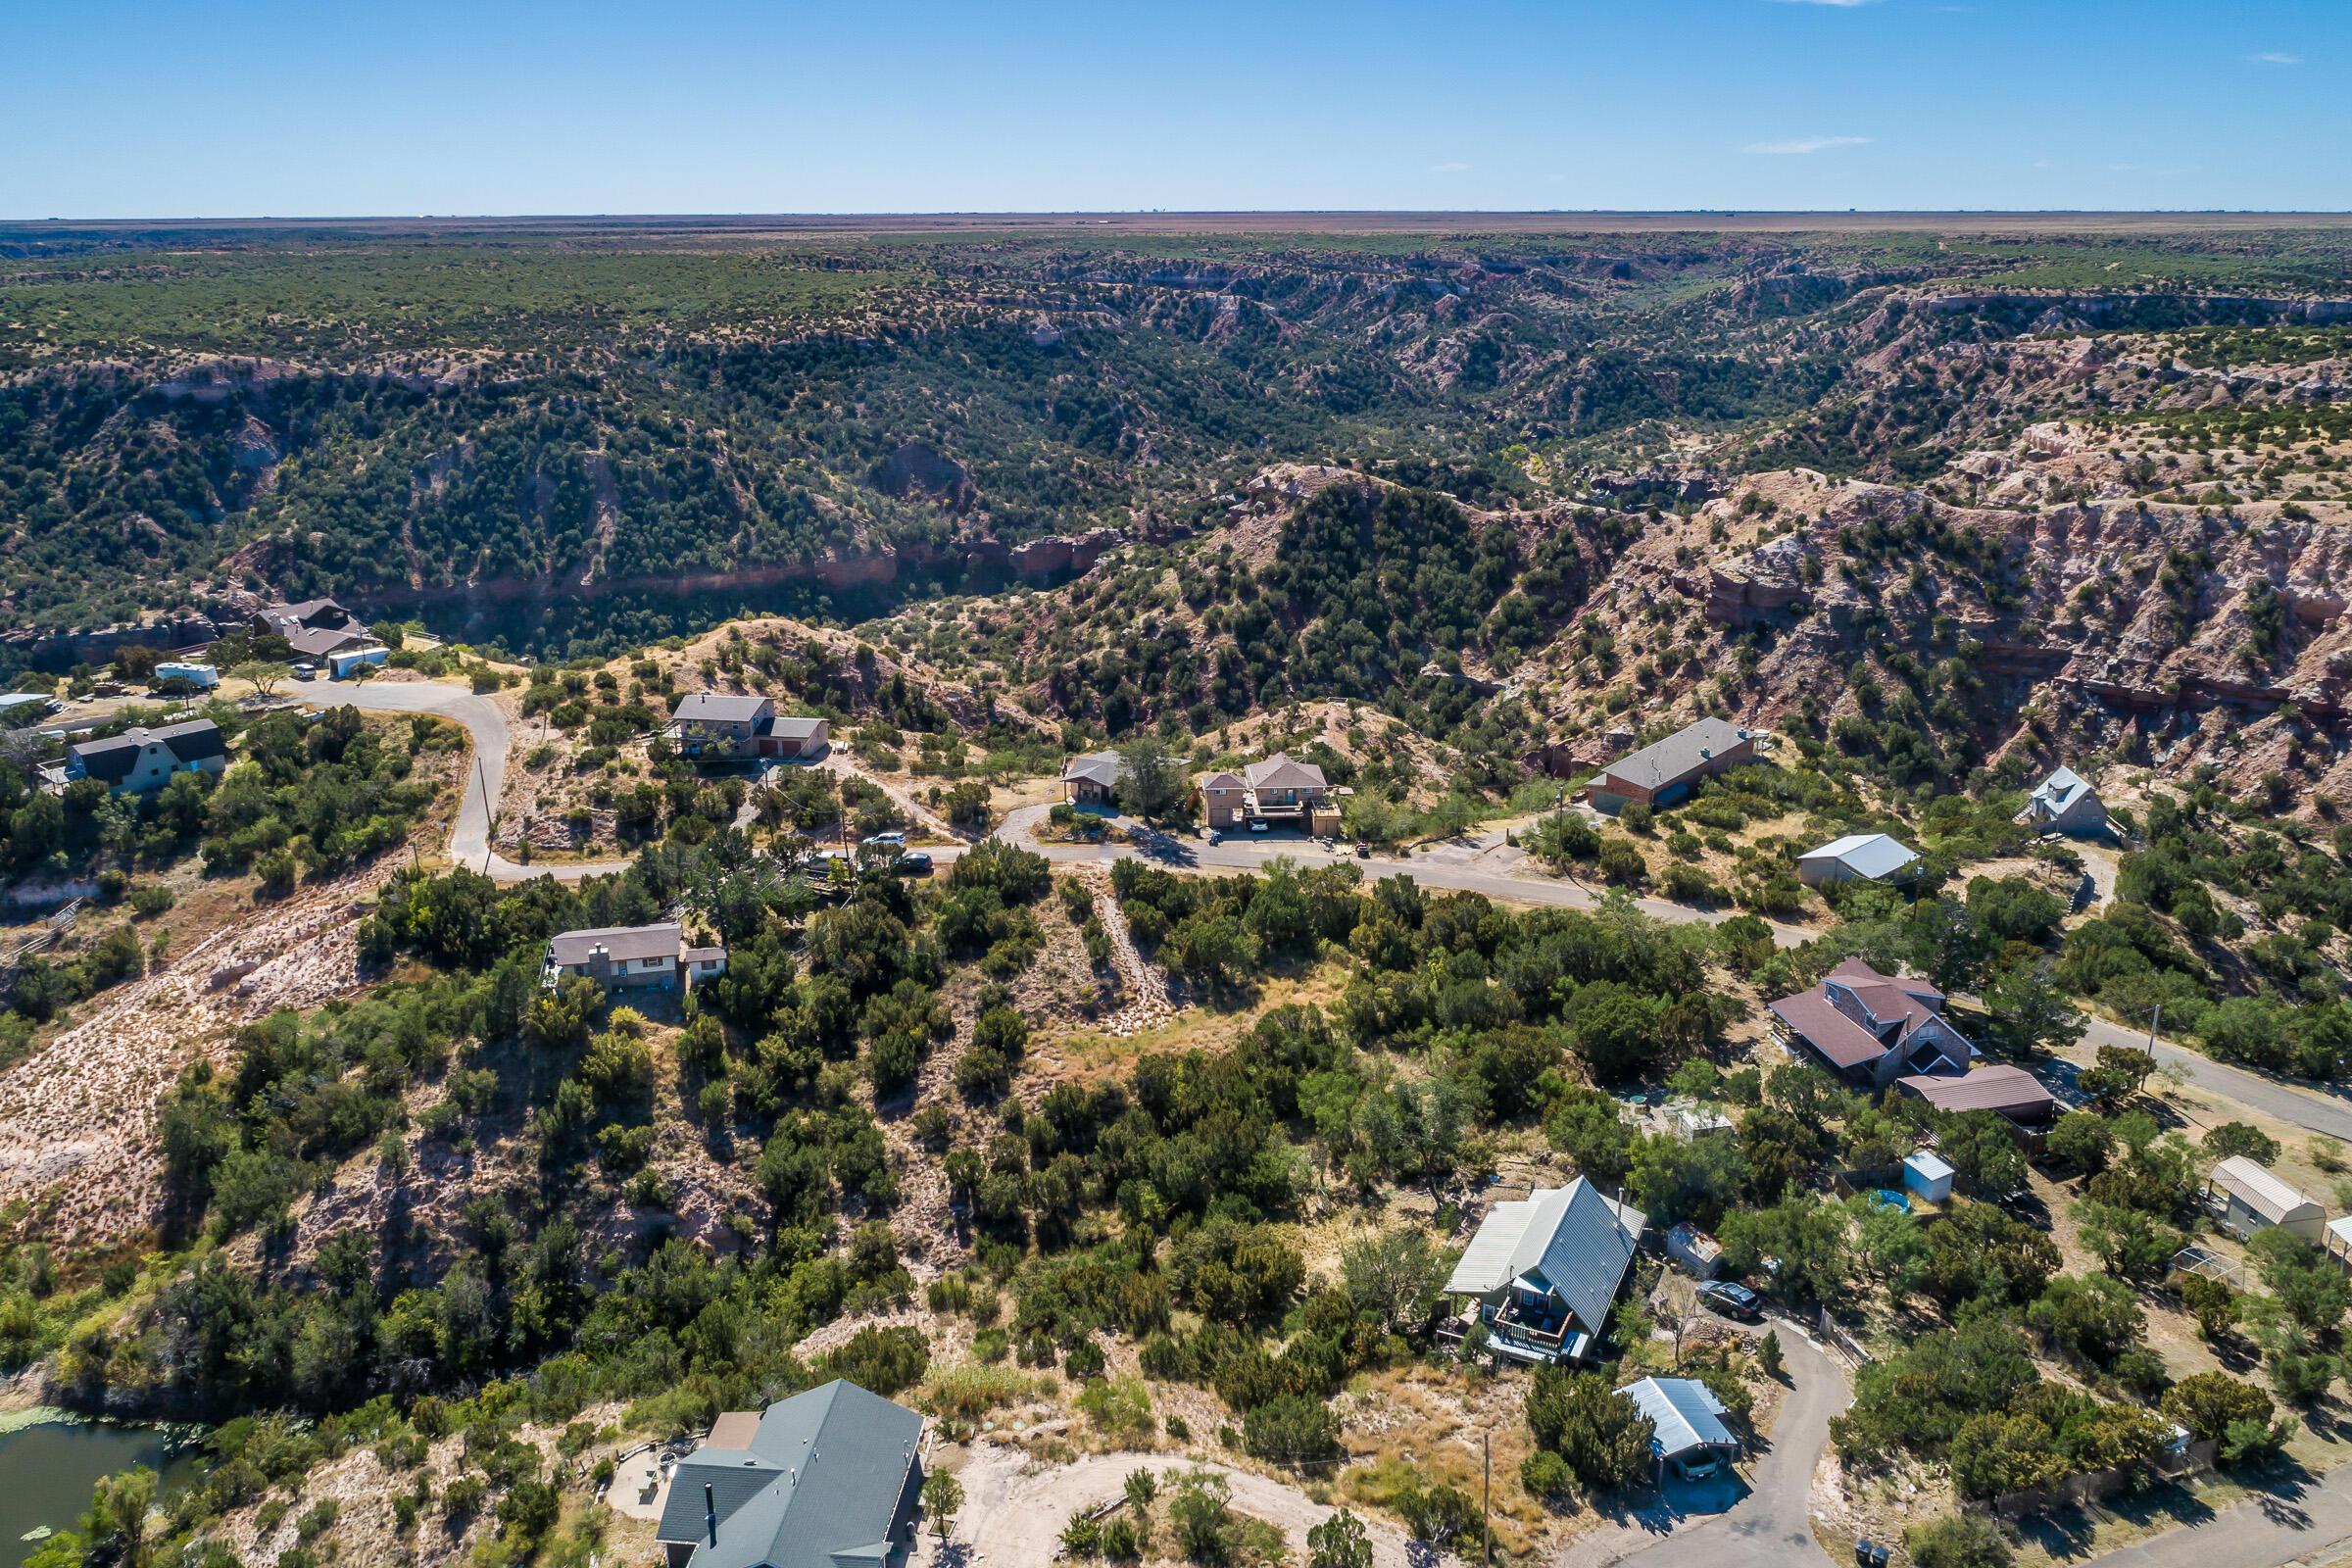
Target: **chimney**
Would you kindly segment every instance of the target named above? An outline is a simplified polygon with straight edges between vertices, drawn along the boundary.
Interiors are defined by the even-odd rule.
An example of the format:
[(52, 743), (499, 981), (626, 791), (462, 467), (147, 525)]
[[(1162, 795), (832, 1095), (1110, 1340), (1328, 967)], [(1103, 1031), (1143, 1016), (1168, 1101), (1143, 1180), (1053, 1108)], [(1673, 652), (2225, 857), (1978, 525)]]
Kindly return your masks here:
[(714, 1489), (711, 1484), (706, 1482), (705, 1489), (707, 1513), (706, 1521), (709, 1544), (714, 1548), (717, 1544), (717, 1531), (718, 1523), (715, 1511)]

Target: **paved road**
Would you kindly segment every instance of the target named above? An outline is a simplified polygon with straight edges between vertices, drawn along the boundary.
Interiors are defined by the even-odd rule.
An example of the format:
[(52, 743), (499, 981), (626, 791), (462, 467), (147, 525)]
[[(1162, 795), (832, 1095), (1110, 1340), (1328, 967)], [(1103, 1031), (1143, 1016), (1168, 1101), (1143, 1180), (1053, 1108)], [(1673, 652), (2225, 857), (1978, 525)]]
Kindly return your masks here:
[[(2310, 1089), (2220, 1061), (2159, 1038), (2152, 1047), (2159, 1064), (2179, 1068), (2191, 1084), (2293, 1126), (2352, 1143), (2352, 1102), (2319, 1089)], [(2098, 1046), (2118, 1046), (2136, 1051), (2150, 1050), (2147, 1034), (2093, 1017), (2075, 1055), (2087, 1062)]]
[(1748, 1493), (1726, 1511), (1704, 1518), (1684, 1515), (1664, 1539), (1645, 1545), (1630, 1531), (1598, 1539), (1581, 1551), (1572, 1545), (1564, 1568), (1597, 1568), (1609, 1562), (1650, 1568), (1780, 1568), (1831, 1562), (1811, 1532), (1810, 1503), (1814, 1471), (1829, 1441), (1829, 1423), (1850, 1400), (1850, 1387), (1842, 1365), (1804, 1336), (1783, 1323), (1779, 1328), (1791, 1387), (1774, 1428), (1770, 1448), (1751, 1466)]
[[(997, 830), (1002, 836), (1036, 849), (1056, 863), (1088, 863), (1140, 856), (1180, 870), (1257, 870), (1278, 854), (1307, 864), (1357, 863), (1373, 877), (1402, 872), (1431, 888), (1474, 892), (1515, 903), (1581, 908), (1599, 907), (1601, 896), (1578, 882), (1521, 875), (1469, 858), (1382, 857), (1360, 863), (1352, 854), (1324, 852), (1309, 841), (1289, 838), (1230, 839), (1217, 847), (1193, 839), (1161, 838), (1148, 852), (1127, 844), (1095, 846), (1035, 844), (1033, 828), (1048, 807), (1018, 808)], [(624, 870), (629, 860), (521, 864), (490, 851), (490, 804), (500, 800), (513, 742), (507, 716), (488, 700), (443, 682), (377, 679), (364, 682), (302, 682), (288, 688), (300, 698), (322, 707), (347, 704), (373, 712), (436, 714), (462, 724), (472, 738), (475, 762), (447, 846), (450, 859), (508, 883), (548, 875), (567, 881)], [(1719, 923), (1737, 910), (1705, 910), (1653, 899), (1634, 900), (1641, 911), (1673, 923)], [(1775, 942), (1792, 948), (1814, 935), (1802, 929), (1774, 924)], [(935, 862), (949, 864), (964, 851), (959, 845), (931, 850)]]
[(2080, 1568), (2285, 1568), (2289, 1565), (2340, 1563), (2352, 1554), (2352, 1467), (2342, 1467), (2299, 1490), (2255, 1498), (2211, 1518), (2083, 1561)]

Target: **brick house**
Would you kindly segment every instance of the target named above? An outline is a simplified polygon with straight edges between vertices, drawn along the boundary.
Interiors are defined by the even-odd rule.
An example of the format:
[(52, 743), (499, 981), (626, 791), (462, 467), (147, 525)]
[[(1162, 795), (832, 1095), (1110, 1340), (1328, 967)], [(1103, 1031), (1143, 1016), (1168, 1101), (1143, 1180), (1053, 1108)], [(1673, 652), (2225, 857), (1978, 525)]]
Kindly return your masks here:
[(1614, 761), (1585, 786), (1584, 795), (1596, 809), (1613, 814), (1632, 803), (1664, 808), (1685, 799), (1699, 778), (1756, 760), (1752, 732), (1711, 715)]

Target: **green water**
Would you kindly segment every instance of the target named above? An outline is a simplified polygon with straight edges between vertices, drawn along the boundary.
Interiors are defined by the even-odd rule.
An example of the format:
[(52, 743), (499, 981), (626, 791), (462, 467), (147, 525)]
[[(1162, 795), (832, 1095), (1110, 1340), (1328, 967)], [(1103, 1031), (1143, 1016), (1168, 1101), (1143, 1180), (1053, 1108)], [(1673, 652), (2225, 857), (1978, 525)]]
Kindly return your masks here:
[(72, 1420), (44, 1412), (32, 1412), (0, 1428), (0, 1568), (18, 1568), (41, 1544), (21, 1539), (42, 1525), (58, 1530), (75, 1528), (99, 1479), (141, 1463), (162, 1473), (167, 1486), (187, 1476), (191, 1461), (172, 1452), (166, 1433), (159, 1429)]

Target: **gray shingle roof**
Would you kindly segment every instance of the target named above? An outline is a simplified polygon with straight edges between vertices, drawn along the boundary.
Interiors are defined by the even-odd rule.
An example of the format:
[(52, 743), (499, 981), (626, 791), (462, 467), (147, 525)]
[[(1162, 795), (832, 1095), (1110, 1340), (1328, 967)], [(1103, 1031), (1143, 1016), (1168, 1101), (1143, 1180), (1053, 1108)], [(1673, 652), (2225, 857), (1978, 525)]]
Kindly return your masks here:
[(770, 699), (755, 695), (728, 695), (704, 692), (691, 694), (679, 699), (673, 709), (673, 720), (743, 724), (756, 722), (770, 710)]
[(631, 927), (580, 929), (558, 934), (549, 942), (549, 959), (555, 964), (567, 966), (587, 964), (595, 949), (601, 945), (614, 961), (628, 961), (657, 956), (678, 956), (683, 945), (681, 925), (673, 922)]
[(768, 733), (779, 739), (806, 743), (826, 729), (828, 720), (816, 715), (778, 715), (772, 719), (768, 727)]
[(1750, 738), (1747, 732), (1716, 716), (1701, 718), (1674, 734), (1632, 753), (1607, 766), (1603, 776), (1653, 791), (1681, 780)]
[[(886, 1557), (920, 1440), (922, 1417), (851, 1384), (838, 1380), (768, 1407), (745, 1449), (700, 1448), (676, 1468), (656, 1539), (664, 1543), (697, 1543), (688, 1562), (694, 1568), (828, 1568)], [(717, 1515), (716, 1544), (710, 1541), (707, 1512)]]
[(1327, 788), (1326, 776), (1318, 765), (1298, 760), (1283, 753), (1247, 765), (1243, 773), (1250, 789), (1261, 791), (1286, 789), (1291, 790)]
[(2033, 804), (2054, 815), (2069, 809), (2090, 791), (2089, 784), (2066, 766), (2061, 765), (2052, 771), (2033, 793)]
[(1072, 758), (1065, 766), (1061, 776), (1064, 782), (1089, 782), (1105, 789), (1113, 789), (1124, 771), (1124, 760), (1116, 752), (1106, 751)]

